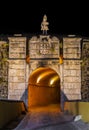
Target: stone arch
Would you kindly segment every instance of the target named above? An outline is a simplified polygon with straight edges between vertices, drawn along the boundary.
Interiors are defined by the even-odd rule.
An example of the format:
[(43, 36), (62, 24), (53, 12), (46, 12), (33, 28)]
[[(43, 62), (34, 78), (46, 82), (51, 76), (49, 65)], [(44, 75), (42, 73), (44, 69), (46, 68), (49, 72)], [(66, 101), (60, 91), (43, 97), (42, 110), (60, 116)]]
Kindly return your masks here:
[(48, 67), (40, 67), (36, 69), (31, 73), (31, 74), (29, 78), (28, 93), (28, 108), (30, 108), (34, 106), (45, 106), (50, 104), (54, 104), (58, 103), (59, 105), (60, 101), (60, 78), (57, 72), (54, 70)]

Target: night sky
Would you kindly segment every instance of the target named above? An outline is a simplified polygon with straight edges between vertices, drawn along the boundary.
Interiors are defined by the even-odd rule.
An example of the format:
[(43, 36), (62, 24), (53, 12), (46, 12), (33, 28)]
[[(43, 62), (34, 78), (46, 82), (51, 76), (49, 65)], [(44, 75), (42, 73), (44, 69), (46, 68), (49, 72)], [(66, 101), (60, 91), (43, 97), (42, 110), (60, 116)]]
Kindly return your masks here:
[(19, 3), (15, 1), (15, 2), (13, 1), (9, 3), (2, 3), (0, 9), (0, 34), (5, 34), (24, 33), (28, 33), (33, 34), (38, 33), (42, 33), (40, 29), (41, 28), (40, 25), (42, 21), (44, 14), (46, 14), (48, 18), (49, 25), (49, 29), (48, 33), (51, 34), (57, 34), (61, 35), (72, 34), (83, 35), (88, 36), (89, 34), (89, 13), (89, 9), (87, 6), (86, 8), (87, 2), (84, 6), (84, 3), (80, 3), (74, 2), (73, 1), (68, 3), (64, 1), (62, 2), (58, 1), (58, 3), (56, 0), (52, 2), (49, 2), (49, 3), (45, 1), (39, 2), (32, 0), (34, 1), (30, 1), (26, 2), (20, 1)]

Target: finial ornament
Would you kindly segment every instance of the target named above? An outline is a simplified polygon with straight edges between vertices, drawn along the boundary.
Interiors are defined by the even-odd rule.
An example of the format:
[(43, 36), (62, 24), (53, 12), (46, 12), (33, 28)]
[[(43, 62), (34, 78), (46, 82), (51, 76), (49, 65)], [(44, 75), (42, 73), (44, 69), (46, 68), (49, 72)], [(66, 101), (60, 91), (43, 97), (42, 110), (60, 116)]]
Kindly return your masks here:
[(47, 34), (47, 31), (50, 29), (48, 27), (49, 23), (47, 21), (47, 16), (45, 14), (43, 17), (43, 20), (41, 24), (41, 29), (43, 32), (43, 34)]

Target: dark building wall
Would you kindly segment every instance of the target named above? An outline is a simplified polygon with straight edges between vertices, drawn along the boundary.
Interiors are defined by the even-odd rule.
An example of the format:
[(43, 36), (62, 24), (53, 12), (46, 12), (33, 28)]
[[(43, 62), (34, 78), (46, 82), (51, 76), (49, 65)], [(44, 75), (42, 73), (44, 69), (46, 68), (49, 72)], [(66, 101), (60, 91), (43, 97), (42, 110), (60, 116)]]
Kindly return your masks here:
[(7, 98), (8, 94), (8, 64), (7, 60), (8, 56), (8, 45), (6, 41), (0, 41), (0, 98)]
[(83, 39), (82, 50), (82, 83), (81, 90), (82, 100), (84, 100), (89, 101), (89, 40), (85, 39), (84, 41)]

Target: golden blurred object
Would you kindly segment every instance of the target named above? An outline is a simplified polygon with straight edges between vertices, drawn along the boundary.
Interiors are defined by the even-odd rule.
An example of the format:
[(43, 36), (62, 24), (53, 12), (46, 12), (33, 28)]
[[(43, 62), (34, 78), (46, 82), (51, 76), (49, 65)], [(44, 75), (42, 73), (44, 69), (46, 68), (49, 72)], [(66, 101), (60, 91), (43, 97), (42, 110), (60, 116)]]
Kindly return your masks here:
[(62, 64), (63, 64), (63, 56), (61, 54), (59, 58), (59, 63)]
[(38, 85), (36, 86), (41, 86), (54, 87), (52, 86), (58, 87), (60, 84), (60, 79), (58, 74), (56, 73), (58, 72), (56, 72), (52, 69), (48, 67), (42, 67), (38, 68), (32, 72), (32, 73), (29, 78), (29, 84)]
[(40, 67), (38, 68), (32, 72), (29, 78), (28, 83), (28, 110), (29, 112), (32, 107), (47, 106), (53, 104), (59, 104), (59, 111), (60, 109), (60, 78), (56, 71), (48, 67)]
[(26, 63), (30, 63), (30, 58), (28, 54), (26, 57)]

